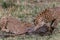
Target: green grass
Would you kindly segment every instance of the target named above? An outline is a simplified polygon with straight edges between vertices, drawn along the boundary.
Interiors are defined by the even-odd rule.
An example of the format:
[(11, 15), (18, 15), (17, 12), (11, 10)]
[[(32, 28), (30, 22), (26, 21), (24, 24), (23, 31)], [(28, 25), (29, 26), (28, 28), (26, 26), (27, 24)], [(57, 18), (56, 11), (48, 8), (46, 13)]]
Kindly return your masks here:
[[(15, 3), (17, 2), (13, 2), (11, 3), (15, 5), (11, 5), (15, 7), (12, 11), (11, 9), (11, 12), (7, 12), (10, 13), (12, 16), (17, 17), (20, 19), (20, 20), (28, 22), (32, 22), (34, 18), (38, 13), (43, 11), (45, 9), (49, 7), (51, 7), (60, 6), (60, 3), (58, 2), (53, 2), (47, 3), (43, 2), (43, 3), (38, 2), (38, 4), (36, 1), (36, 4), (33, 0), (32, 2), (29, 0), (30, 1), (26, 0), (28, 1), (24, 0), (20, 0), (20, 4)], [(29, 35), (23, 36), (12, 37), (4, 38), (0, 38), (0, 40), (60, 40), (60, 35), (59, 31), (57, 31), (60, 29), (59, 25), (60, 26), (59, 24), (58, 26), (58, 30), (56, 30), (51, 36), (44, 36), (42, 37), (38, 35), (34, 35), (30, 36)], [(0, 16), (1, 14), (0, 18), (6, 15), (7, 15), (6, 12), (7, 11), (8, 11), (6, 7), (6, 9), (2, 8), (3, 10), (4, 11), (0, 11)], [(4, 1), (0, 0), (1, 5), (1, 7)], [(4, 8), (6, 5), (3, 5)], [(8, 3), (10, 3), (9, 1)], [(26, 1), (26, 5), (25, 3)], [(8, 6), (8, 8), (9, 8), (9, 7)]]

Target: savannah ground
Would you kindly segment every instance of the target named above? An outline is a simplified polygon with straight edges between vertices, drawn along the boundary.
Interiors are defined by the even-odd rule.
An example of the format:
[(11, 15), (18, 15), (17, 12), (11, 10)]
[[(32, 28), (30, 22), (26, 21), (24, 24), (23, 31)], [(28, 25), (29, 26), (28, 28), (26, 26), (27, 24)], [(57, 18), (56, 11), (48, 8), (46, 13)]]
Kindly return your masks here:
[[(0, 0), (0, 18), (9, 14), (10, 14), (15, 17), (16, 17), (20, 20), (26, 22), (34, 23), (33, 22), (33, 20), (38, 13), (38, 12), (42, 12), (44, 10), (49, 7), (60, 7), (60, 3), (59, 0), (52, 0), (46, 1), (48, 0), (41, 0), (43, 1), (39, 0)], [(1, 37), (3, 38), (0, 38), (0, 40), (60, 40), (60, 24), (59, 22), (57, 29), (55, 29), (52, 35), (48, 36), (44, 36), (42, 37), (38, 35), (32, 35), (30, 36), (31, 35), (21, 36), (11, 37), (5, 38)], [(6, 3), (8, 5), (5, 5), (5, 1)], [(1, 35), (1, 31), (0, 33)], [(7, 6), (7, 7), (6, 8), (6, 6)], [(10, 6), (11, 6), (11, 7), (10, 8)]]

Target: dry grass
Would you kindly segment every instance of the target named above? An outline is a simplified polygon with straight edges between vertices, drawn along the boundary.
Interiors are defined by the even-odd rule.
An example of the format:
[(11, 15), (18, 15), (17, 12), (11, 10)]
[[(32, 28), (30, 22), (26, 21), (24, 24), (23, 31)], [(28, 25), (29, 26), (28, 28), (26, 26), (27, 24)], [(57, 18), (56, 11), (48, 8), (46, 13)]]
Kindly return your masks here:
[[(14, 0), (12, 1), (12, 0), (9, 1), (9, 0), (6, 2), (8, 6), (7, 8), (4, 8), (5, 6), (3, 5), (4, 4), (4, 0), (0, 0), (0, 18), (9, 14), (11, 14), (12, 16), (17, 17), (21, 20), (26, 22), (30, 22), (33, 23), (33, 19), (34, 19), (34, 17), (37, 15), (38, 12), (42, 12), (45, 9), (49, 7), (56, 7), (56, 6), (59, 6), (60, 7), (60, 3), (59, 2), (46, 2), (45, 1), (41, 3), (41, 2), (38, 1), (35, 1), (35, 0), (19, 0), (16, 2), (16, 0), (15, 1)], [(55, 32), (53, 32), (53, 34), (49, 36), (43, 36), (42, 38), (41, 36), (38, 35), (32, 35), (32, 36), (26, 35), (26, 36), (17, 36), (18, 37), (0, 38), (0, 40), (60, 40), (60, 33), (59, 33), (59, 29), (60, 29), (59, 25), (60, 26), (60, 24), (58, 25), (58, 28), (55, 30)], [(10, 7), (11, 4), (12, 8)], [(1, 7), (1, 6), (3, 6)], [(3, 8), (2, 8), (3, 7)]]

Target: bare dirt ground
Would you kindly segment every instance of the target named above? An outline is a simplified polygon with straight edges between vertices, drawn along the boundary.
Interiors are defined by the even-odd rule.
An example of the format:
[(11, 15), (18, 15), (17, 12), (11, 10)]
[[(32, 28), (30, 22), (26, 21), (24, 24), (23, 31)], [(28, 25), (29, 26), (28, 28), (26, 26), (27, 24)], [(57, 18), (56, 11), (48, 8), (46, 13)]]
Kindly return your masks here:
[[(33, 24), (33, 21), (34, 17), (39, 13), (37, 12), (41, 12), (45, 9), (49, 7), (60, 7), (60, 2), (59, 4), (60, 0), (0, 0), (0, 18), (9, 14), (17, 18), (20, 18), (18, 19), (25, 22), (29, 22)], [(60, 31), (59, 33), (60, 28), (60, 24), (59, 22), (58, 26), (57, 30), (56, 28), (52, 35), (48, 36), (44, 36), (42, 37), (38, 35), (34, 35), (30, 36), (31, 35), (21, 36), (12, 37), (4, 38), (0, 38), (0, 40), (60, 40)], [(5, 4), (6, 1), (7, 7)], [(0, 33), (2, 34), (1, 31)], [(11, 6), (10, 7), (10, 5), (11, 5)]]

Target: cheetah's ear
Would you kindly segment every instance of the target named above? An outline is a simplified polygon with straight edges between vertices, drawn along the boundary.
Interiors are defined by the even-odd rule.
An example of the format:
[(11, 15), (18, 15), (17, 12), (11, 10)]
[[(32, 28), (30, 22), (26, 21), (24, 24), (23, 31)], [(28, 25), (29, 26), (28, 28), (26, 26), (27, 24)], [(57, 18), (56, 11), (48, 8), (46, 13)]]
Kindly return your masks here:
[(50, 25), (52, 26), (54, 23), (56, 19), (53, 19)]
[(56, 19), (53, 19), (50, 25), (51, 29), (51, 32), (55, 29), (56, 25), (55, 21), (56, 23)]
[(52, 29), (53, 30), (54, 30), (56, 23), (55, 24), (56, 20), (57, 19), (53, 19), (50, 25)]

